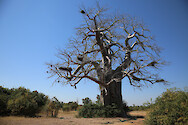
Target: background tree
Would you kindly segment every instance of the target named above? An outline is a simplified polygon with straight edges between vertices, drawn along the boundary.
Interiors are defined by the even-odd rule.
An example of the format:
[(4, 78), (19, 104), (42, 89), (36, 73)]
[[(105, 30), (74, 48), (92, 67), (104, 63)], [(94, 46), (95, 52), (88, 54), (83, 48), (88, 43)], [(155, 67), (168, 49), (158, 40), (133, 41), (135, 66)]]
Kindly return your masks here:
[(63, 60), (55, 64), (49, 64), (49, 71), (48, 71), (51, 75), (56, 77), (55, 82), (61, 83), (68, 84), (76, 88), (76, 86), (81, 80), (85, 78), (93, 81), (100, 86), (101, 96), (101, 101), (105, 106), (110, 105), (114, 103), (118, 105), (118, 107), (122, 108), (122, 93), (121, 91), (122, 81), (125, 77), (129, 79), (129, 84), (136, 87), (141, 87), (149, 84), (160, 83), (158, 82), (165, 83), (167, 82), (163, 79), (159, 78), (158, 74), (155, 70), (159, 68), (164, 62), (162, 62), (159, 55), (160, 50), (155, 43), (150, 33), (149, 29), (140, 21), (135, 18), (128, 15), (111, 15), (106, 12), (106, 9), (102, 8), (98, 4), (95, 10), (94, 8), (89, 9), (85, 9), (81, 10), (84, 19), (84, 23), (80, 25), (75, 36), (70, 40), (69, 49), (59, 50), (59, 58)]
[(51, 116), (52, 117), (57, 117), (57, 116), (59, 112), (59, 110), (62, 106), (61, 102), (59, 102), (59, 100), (55, 97), (53, 97), (51, 101), (50, 99), (47, 106), (47, 111), (46, 109), (47, 113), (46, 111), (48, 117), (50, 112)]
[(72, 110), (76, 111), (78, 107), (78, 103), (76, 102), (70, 102), (68, 104), (70, 107), (71, 111), (74, 111)]
[(82, 98), (82, 102), (84, 105), (91, 104), (92, 104), (92, 100), (88, 97), (87, 97), (83, 99)]
[(96, 104), (101, 104), (101, 103), (100, 99), (101, 101), (100, 96), (101, 95), (97, 95), (96, 100), (97, 98)]

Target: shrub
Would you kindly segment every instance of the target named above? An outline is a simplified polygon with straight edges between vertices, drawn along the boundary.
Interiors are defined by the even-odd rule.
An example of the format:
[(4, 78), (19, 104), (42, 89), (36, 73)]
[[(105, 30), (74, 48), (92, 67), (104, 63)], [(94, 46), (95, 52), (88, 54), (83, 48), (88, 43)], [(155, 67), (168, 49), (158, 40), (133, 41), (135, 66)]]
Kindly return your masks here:
[(71, 102), (67, 103), (64, 103), (62, 109), (64, 111), (76, 111), (78, 107), (78, 103), (76, 102)]
[[(129, 106), (128, 108), (127, 102), (123, 101), (123, 105), (122, 103), (123, 107), (123, 109), (125, 113), (127, 113), (129, 110)], [(128, 114), (126, 114), (126, 115), (127, 115)]]
[(155, 104), (151, 107), (151, 111), (150, 112), (146, 118), (145, 123), (149, 125), (182, 125), (188, 123), (188, 93), (187, 91), (183, 91), (175, 88), (168, 90), (156, 99)]
[(70, 110), (71, 110), (74, 111), (72, 110), (76, 111), (78, 107), (78, 103), (76, 102), (69, 102), (68, 105), (70, 106)]
[(88, 118), (97, 117), (115, 117), (120, 116), (121, 112), (121, 110), (114, 104), (108, 106), (104, 106), (100, 104), (94, 104), (88, 103), (90, 104), (83, 105), (81, 109), (79, 111), (79, 116), (82, 117)]
[(0, 115), (4, 115), (7, 114), (8, 110), (7, 109), (7, 96), (5, 95), (0, 95)]
[(70, 111), (71, 109), (70, 105), (68, 103), (64, 103), (63, 106), (62, 110), (65, 111)]
[(26, 89), (22, 87), (20, 87), (17, 89), (10, 89), (4, 88), (0, 86), (0, 115), (10, 115), (8, 114), (15, 115), (33, 116), (35, 116), (36, 113), (40, 112), (42, 108), (45, 104), (48, 99), (48, 97), (41, 93), (39, 93), (36, 91), (31, 92), (29, 89)]
[[(83, 99), (82, 100), (84, 105), (79, 110), (78, 117), (83, 117), (87, 118), (96, 117), (117, 117), (122, 115), (122, 109), (121, 109), (115, 104), (110, 105), (106, 106), (103, 105), (100, 101), (100, 97), (101, 96), (97, 95), (97, 99), (96, 103), (92, 103), (91, 99), (90, 99), (87, 97)], [(122, 107), (125, 113), (127, 113), (128, 109), (128, 107), (126, 103), (127, 102), (123, 102)]]
[(2, 116), (3, 115), (7, 115), (9, 111), (8, 112), (7, 106), (8, 96), (6, 94), (2, 94), (1, 92), (0, 97), (0, 115)]
[(28, 96), (23, 96), (25, 95), (21, 96), (20, 96), (17, 98), (10, 99), (8, 102), (8, 107), (7, 107), (10, 111), (11, 109), (11, 114), (14, 115), (20, 115), (29, 116), (33, 116), (37, 113), (38, 109), (39, 108), (37, 103), (32, 97), (27, 95)]
[(10, 97), (11, 91), (8, 89), (6, 88), (2, 88), (4, 87), (0, 86), (0, 116), (7, 115), (11, 114), (10, 113), (10, 110), (7, 109), (7, 103)]
[(46, 107), (45, 106), (46, 110), (46, 113), (48, 117), (50, 112), (50, 116), (53, 117), (57, 117), (58, 113), (59, 113), (59, 109), (62, 108), (62, 103), (60, 102), (59, 101), (56, 97), (53, 97), (52, 100), (49, 100)]
[(91, 98), (90, 100), (87, 96), (86, 98), (82, 99), (83, 104), (86, 105), (92, 103)]
[(101, 99), (100, 95), (97, 95), (96, 100), (97, 98), (96, 104), (101, 104)]

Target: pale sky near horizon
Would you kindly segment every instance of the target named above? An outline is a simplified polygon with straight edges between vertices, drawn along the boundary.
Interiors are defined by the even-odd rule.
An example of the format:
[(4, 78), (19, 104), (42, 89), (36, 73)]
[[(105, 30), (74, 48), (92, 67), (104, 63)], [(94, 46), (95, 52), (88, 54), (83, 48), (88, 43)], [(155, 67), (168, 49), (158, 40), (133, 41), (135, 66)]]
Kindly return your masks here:
[[(96, 100), (96, 95), (99, 94), (99, 90), (98, 85), (88, 80), (84, 80), (74, 89), (73, 87), (56, 84), (53, 85), (53, 79), (48, 79), (46, 62), (56, 62), (57, 58), (55, 55), (58, 53), (57, 49), (66, 48), (69, 38), (75, 34), (75, 28), (79, 26), (82, 22), (82, 16), (79, 11), (82, 6), (89, 7), (93, 7), (97, 1), (93, 0), (14, 0), (0, 0), (0, 86), (8, 88), (16, 88), (20, 86), (25, 87), (31, 90), (37, 90), (51, 97), (56, 96), (59, 100), (64, 102), (73, 101), (77, 101), (81, 104), (81, 99), (87, 97), (91, 98), (93, 101)], [(188, 0), (116, 0), (100, 0), (101, 6), (108, 7), (110, 11), (131, 15), (142, 19), (149, 28), (154, 36), (158, 44), (163, 50), (161, 54), (161, 57), (170, 63), (160, 71), (160, 75), (174, 84), (168, 86), (164, 86), (160, 84), (157, 84), (150, 87), (145, 87), (140, 90), (130, 86), (126, 78), (123, 81), (122, 95), (124, 100), (130, 105), (135, 104), (140, 105), (152, 98), (154, 99), (167, 89), (172, 87), (183, 88), (188, 85), (188, 68), (187, 64), (188, 60), (188, 39), (187, 35), (188, 31)]]

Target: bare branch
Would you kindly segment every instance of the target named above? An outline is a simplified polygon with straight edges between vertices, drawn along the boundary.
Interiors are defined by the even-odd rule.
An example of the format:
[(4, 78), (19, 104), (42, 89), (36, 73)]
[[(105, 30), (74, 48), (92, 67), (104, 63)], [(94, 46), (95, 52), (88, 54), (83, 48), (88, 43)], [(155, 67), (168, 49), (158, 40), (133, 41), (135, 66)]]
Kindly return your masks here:
[(64, 80), (66, 84), (70, 84), (70, 85), (75, 87), (83, 78), (89, 79), (104, 87), (106, 87), (115, 81), (119, 81), (126, 77), (129, 79), (130, 84), (136, 87), (140, 87), (146, 83), (152, 84), (162, 82), (160, 83), (165, 83), (166, 81), (158, 77), (156, 73), (151, 70), (156, 69), (162, 65), (162, 60), (158, 58), (160, 50), (158, 48), (155, 44), (146, 27), (141, 23), (134, 18), (127, 15), (123, 16), (115, 16), (115, 17), (103, 15), (105, 9), (98, 7), (98, 9), (94, 9), (90, 11), (85, 9), (81, 11), (85, 19), (85, 23), (80, 26), (77, 30), (78, 31), (75, 38), (71, 39), (69, 48), (66, 48), (65, 51), (61, 52), (59, 57), (62, 62), (54, 65), (48, 65), (49, 69), (48, 73), (51, 73), (51, 76), (57, 77), (56, 81)]

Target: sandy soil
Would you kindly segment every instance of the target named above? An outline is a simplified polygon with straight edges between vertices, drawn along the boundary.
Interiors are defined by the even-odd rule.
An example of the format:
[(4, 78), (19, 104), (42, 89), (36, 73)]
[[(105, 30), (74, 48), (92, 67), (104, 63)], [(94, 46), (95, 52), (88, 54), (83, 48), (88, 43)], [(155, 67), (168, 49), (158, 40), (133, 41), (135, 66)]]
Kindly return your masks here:
[(130, 115), (134, 117), (132, 119), (124, 118), (77, 118), (74, 116), (78, 113), (73, 111), (71, 112), (60, 112), (57, 118), (44, 117), (34, 118), (17, 117), (13, 116), (5, 117), (0, 117), (0, 125), (95, 125), (107, 124), (120, 125), (142, 125), (144, 120), (144, 116), (146, 116), (146, 112), (144, 111), (136, 111), (130, 112)]

